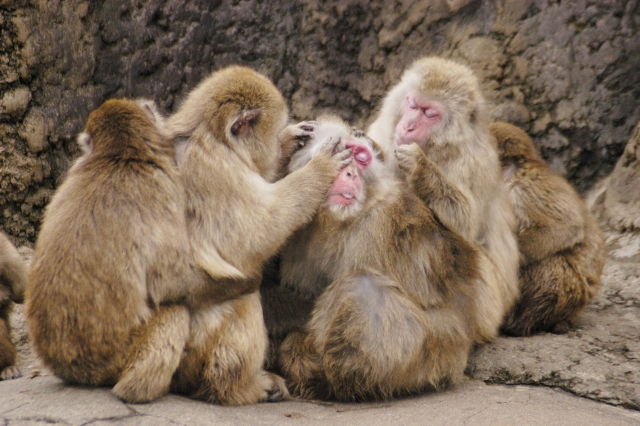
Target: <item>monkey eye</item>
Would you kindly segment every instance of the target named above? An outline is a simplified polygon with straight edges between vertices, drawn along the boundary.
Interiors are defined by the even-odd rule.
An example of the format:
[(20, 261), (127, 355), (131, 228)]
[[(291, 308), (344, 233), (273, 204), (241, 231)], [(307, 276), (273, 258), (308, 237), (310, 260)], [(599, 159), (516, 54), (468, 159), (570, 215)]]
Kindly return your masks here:
[(424, 109), (424, 113), (426, 116), (426, 117), (431, 119), (436, 118), (440, 115), (438, 110), (437, 109), (432, 107), (429, 107)]
[(418, 108), (418, 106), (413, 97), (409, 96), (407, 96), (406, 101), (409, 108), (414, 110)]
[(352, 149), (352, 155), (356, 163), (361, 166), (366, 167), (370, 163), (372, 159), (372, 155), (370, 151), (367, 147), (350, 142), (346, 143), (346, 147)]

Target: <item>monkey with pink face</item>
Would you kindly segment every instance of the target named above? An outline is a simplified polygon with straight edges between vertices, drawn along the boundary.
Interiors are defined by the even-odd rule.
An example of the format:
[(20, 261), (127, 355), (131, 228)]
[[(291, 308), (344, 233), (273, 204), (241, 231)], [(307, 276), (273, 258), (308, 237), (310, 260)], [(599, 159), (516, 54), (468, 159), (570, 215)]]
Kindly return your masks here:
[[(442, 388), (456, 383), (461, 379), (476, 332), (476, 289), (482, 286), (480, 269), (488, 259), (456, 233), (443, 226), (421, 200), (397, 178), (381, 159), (382, 154), (374, 143), (360, 132), (355, 132), (338, 118), (326, 115), (313, 122), (290, 126), (284, 132), (284, 139), (308, 138), (307, 143), (290, 158), (289, 171), (295, 171), (311, 160), (320, 149), (324, 141), (341, 139), (335, 150), (350, 149), (353, 161), (339, 173), (319, 211), (311, 223), (293, 234), (281, 251), (280, 277), (283, 285), (315, 302), (307, 323), (289, 333), (279, 349), (278, 362), (292, 393), (307, 398), (335, 399), (345, 401), (385, 399), (395, 396)], [(277, 312), (279, 307), (267, 306), (267, 311)], [(300, 133), (303, 127), (311, 130)]]
[(495, 140), (489, 130), (486, 109), (477, 78), (468, 67), (443, 58), (427, 57), (418, 60), (404, 73), (399, 83), (391, 89), (384, 100), (378, 116), (366, 133), (383, 147), (387, 161), (397, 166), (405, 181), (430, 209), (441, 223), (484, 251), (490, 261), (480, 269), (486, 284), (478, 289), (477, 301), (480, 317), (476, 342), (482, 343), (495, 337), (504, 318), (519, 296), (518, 272), (519, 254), (515, 233), (516, 221), (506, 185), (502, 180)]

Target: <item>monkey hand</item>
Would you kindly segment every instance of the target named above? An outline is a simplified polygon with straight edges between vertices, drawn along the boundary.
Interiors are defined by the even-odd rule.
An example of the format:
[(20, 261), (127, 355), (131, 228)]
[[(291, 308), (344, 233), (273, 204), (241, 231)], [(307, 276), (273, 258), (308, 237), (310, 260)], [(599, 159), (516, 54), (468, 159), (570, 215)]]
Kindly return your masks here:
[(314, 121), (305, 121), (287, 126), (280, 134), (279, 138), (281, 142), (283, 156), (291, 157), (296, 152), (301, 149), (304, 148), (309, 140), (313, 139), (315, 131), (318, 125), (318, 123)]
[(342, 141), (340, 137), (334, 137), (328, 137), (323, 143), (318, 154), (313, 158), (329, 159), (334, 165), (336, 174), (341, 170), (352, 162), (352, 149), (346, 147), (346, 146)]
[(404, 172), (406, 176), (411, 176), (420, 170), (424, 170), (428, 165), (428, 160), (420, 147), (415, 143), (411, 143), (409, 144), (404, 144), (397, 147), (395, 151), (395, 155), (399, 169)]

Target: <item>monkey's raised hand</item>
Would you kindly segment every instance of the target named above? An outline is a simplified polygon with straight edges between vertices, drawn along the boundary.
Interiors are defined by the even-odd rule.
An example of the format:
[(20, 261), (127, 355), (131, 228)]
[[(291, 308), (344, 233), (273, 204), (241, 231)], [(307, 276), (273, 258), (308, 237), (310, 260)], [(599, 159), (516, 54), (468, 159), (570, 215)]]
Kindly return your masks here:
[(352, 149), (346, 147), (341, 144), (341, 138), (333, 136), (334, 137), (328, 137), (322, 144), (318, 153), (311, 161), (318, 159), (321, 161), (326, 161), (326, 159), (330, 159), (336, 166), (335, 171), (338, 172), (352, 162)]
[(278, 138), (280, 142), (281, 154), (279, 162), (277, 179), (279, 180), (287, 174), (287, 169), (293, 155), (301, 149), (305, 147), (308, 141), (314, 138), (314, 132), (318, 124), (316, 121), (304, 121), (299, 123), (290, 125), (284, 128), (280, 133)]
[(316, 121), (304, 121), (299, 123), (287, 126), (279, 135), (283, 156), (290, 156), (305, 146), (308, 141), (314, 137), (314, 132), (318, 124)]
[(418, 144), (414, 143), (404, 144), (397, 147), (394, 152), (399, 169), (410, 179), (416, 175), (419, 171), (423, 170), (432, 165), (432, 164)]

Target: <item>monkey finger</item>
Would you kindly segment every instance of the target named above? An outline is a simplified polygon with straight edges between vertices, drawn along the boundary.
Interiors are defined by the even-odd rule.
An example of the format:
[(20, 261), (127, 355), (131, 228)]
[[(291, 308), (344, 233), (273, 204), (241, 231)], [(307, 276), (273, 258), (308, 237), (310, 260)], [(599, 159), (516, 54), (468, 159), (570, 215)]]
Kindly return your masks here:
[(327, 137), (323, 143), (320, 151), (324, 153), (332, 156), (335, 151), (336, 146), (340, 143), (341, 139), (340, 137), (330, 136), (328, 137)]
[(348, 148), (350, 149), (345, 149), (334, 154), (333, 158), (339, 161), (340, 167), (341, 168), (343, 168), (351, 163), (353, 159), (352, 154), (352, 149)]

